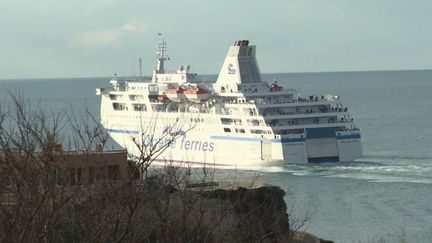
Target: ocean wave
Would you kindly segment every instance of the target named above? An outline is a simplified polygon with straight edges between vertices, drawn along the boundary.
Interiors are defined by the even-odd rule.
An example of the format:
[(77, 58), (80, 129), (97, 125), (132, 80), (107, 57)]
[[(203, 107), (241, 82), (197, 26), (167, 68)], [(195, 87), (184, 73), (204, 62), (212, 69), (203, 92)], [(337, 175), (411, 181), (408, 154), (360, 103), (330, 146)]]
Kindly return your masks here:
[(402, 154), (404, 155), (398, 154), (394, 154), (397, 152), (368, 152), (370, 153), (364, 155), (361, 159), (362, 160), (370, 161), (381, 160), (386, 160), (390, 161), (395, 160), (428, 160), (432, 161), (432, 155), (410, 155)]
[(323, 163), (317, 164), (278, 165), (266, 166), (261, 165), (237, 167), (226, 167), (208, 168), (215, 169), (222, 175), (232, 176), (235, 175), (239, 177), (245, 176), (249, 176), (254, 173), (265, 174), (270, 175), (276, 173), (286, 173), (295, 176), (316, 176), (334, 178), (345, 178), (363, 180), (374, 182), (402, 182), (415, 183), (432, 184), (432, 163), (392, 163), (374, 160), (369, 160), (367, 156), (366, 159), (362, 159), (358, 161), (352, 162)]
[(432, 184), (432, 165), (394, 165), (381, 163), (369, 162), (365, 161), (365, 162), (339, 163), (332, 163), (308, 165), (290, 165), (278, 167), (273, 167), (269, 170), (263, 170), (264, 173), (288, 173), (295, 176), (317, 176), (337, 178), (346, 178), (364, 180), (372, 182), (398, 182), (423, 183)]

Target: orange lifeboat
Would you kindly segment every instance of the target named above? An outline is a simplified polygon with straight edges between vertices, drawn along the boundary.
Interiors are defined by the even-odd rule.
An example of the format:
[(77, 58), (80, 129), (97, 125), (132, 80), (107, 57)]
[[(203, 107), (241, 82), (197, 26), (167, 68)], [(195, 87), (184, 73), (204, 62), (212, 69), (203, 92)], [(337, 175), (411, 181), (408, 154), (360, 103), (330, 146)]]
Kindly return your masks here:
[(175, 101), (180, 101), (186, 99), (186, 97), (184, 93), (184, 89), (180, 87), (176, 88), (169, 88), (164, 91), (165, 94), (168, 99)]
[(282, 91), (283, 87), (278, 85), (277, 83), (273, 83), (270, 87), (270, 90), (268, 91), (273, 92), (277, 92)]
[(210, 94), (208, 90), (203, 89), (199, 87), (195, 89), (188, 89), (184, 91), (184, 95), (185, 95), (187, 99), (194, 101), (194, 100), (199, 101), (204, 100), (210, 97)]
[(158, 95), (157, 99), (158, 97), (158, 101), (163, 102), (167, 101), (168, 99), (168, 98), (165, 93), (161, 95)]

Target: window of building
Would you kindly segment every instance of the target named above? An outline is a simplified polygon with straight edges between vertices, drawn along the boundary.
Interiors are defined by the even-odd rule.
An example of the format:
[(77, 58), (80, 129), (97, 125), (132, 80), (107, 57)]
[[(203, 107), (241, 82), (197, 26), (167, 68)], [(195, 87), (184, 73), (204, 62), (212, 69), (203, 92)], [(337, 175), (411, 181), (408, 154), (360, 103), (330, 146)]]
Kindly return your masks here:
[(89, 184), (92, 184), (96, 182), (95, 173), (95, 168), (93, 167), (89, 167)]
[(108, 166), (108, 180), (117, 180), (119, 179), (120, 169), (119, 165), (110, 165), (112, 166)]
[(82, 168), (80, 167), (76, 167), (78, 168), (71, 168), (69, 169), (70, 179), (70, 184), (73, 185), (81, 185), (82, 183)]
[(231, 132), (231, 129), (229, 128), (224, 128), (224, 131), (227, 132)]
[(89, 183), (92, 184), (96, 183), (100, 183), (106, 180), (106, 167), (90, 167), (89, 170)]

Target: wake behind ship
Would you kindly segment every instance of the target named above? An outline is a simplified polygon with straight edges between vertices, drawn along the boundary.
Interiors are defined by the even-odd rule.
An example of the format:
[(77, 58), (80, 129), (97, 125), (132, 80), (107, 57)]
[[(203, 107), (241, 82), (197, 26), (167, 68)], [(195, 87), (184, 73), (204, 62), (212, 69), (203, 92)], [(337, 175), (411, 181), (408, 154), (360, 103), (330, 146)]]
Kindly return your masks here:
[(362, 151), (360, 130), (356, 127), (346, 108), (341, 102), (338, 96), (326, 95), (301, 97), (296, 90), (284, 88), (275, 81), (271, 82), (263, 81), (255, 55), (257, 49), (246, 40), (240, 40), (230, 47), (217, 79), (215, 83), (204, 83), (199, 81), (199, 75), (190, 72), (190, 65), (182, 65), (176, 70), (165, 70), (166, 53), (166, 42), (160, 43), (157, 55), (157, 66), (151, 77), (134, 80), (119, 80), (115, 77), (110, 82), (112, 86), (108, 88), (97, 88), (97, 94), (101, 96), (101, 122), (115, 141), (136, 156), (140, 156), (139, 145), (151, 146), (156, 137), (163, 144), (163, 139), (181, 134), (172, 144), (157, 157), (157, 161), (164, 162), (237, 166), (264, 165), (278, 163), (306, 163), (352, 161), (362, 156)]

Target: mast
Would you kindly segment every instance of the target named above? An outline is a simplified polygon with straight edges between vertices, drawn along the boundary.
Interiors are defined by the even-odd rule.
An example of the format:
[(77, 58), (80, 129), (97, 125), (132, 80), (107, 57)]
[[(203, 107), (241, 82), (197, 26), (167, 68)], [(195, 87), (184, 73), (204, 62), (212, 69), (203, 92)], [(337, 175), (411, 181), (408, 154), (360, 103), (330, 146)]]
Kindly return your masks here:
[(162, 34), (157, 32), (158, 36), (161, 36), (161, 42), (159, 43), (156, 57), (157, 63), (156, 69), (153, 70), (152, 81), (153, 82), (159, 82), (162, 80), (158, 80), (158, 75), (161, 74), (161, 76), (165, 75), (166, 73), (165, 74), (164, 62), (167, 60), (169, 60), (169, 57), (165, 54), (167, 50), (167, 46), (166, 42), (162, 36)]
[(164, 61), (167, 60), (167, 57), (165, 57), (166, 47), (166, 42), (163, 38), (162, 40), (163, 41), (159, 43), (159, 46), (157, 54), (157, 67), (156, 72), (159, 73), (164, 73)]
[(140, 56), (139, 61), (139, 72), (141, 78), (142, 76), (142, 59)]

